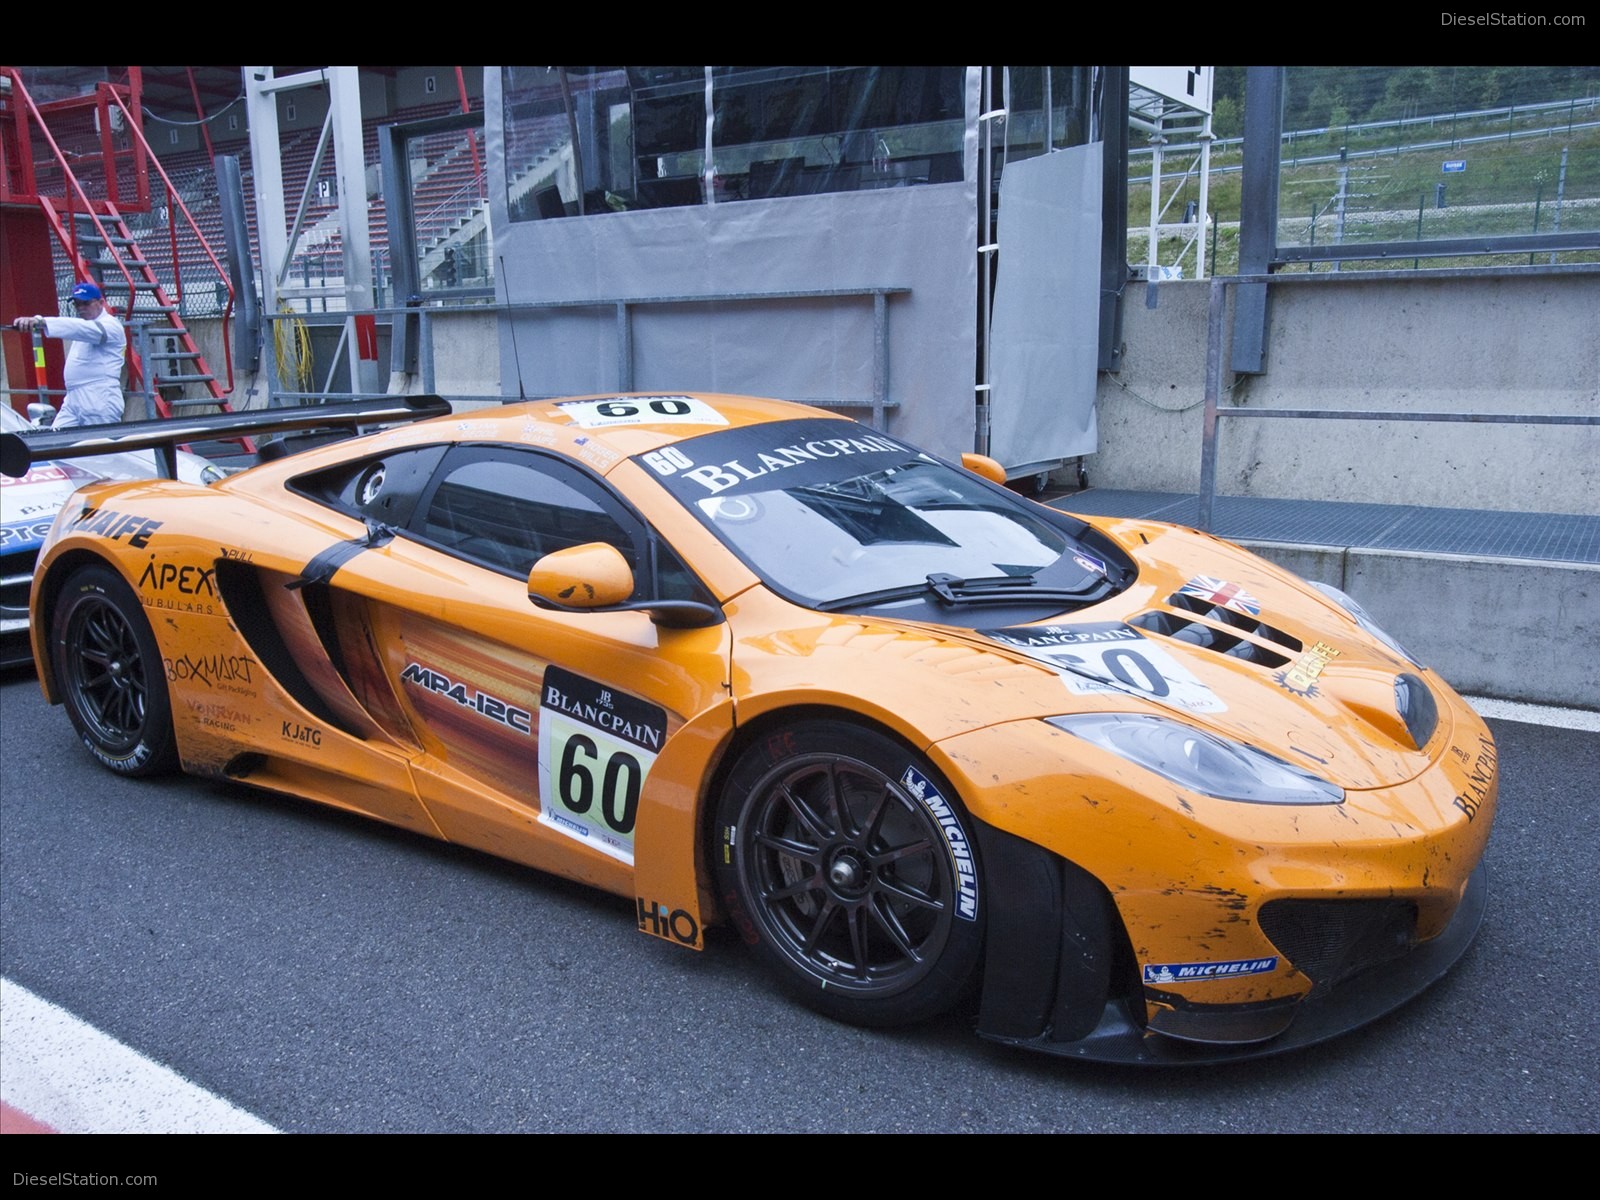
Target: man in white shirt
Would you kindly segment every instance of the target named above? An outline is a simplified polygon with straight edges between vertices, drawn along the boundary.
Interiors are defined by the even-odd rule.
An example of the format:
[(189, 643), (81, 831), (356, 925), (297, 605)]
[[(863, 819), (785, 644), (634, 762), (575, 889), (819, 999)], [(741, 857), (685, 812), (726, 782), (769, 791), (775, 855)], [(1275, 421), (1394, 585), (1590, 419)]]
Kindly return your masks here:
[(36, 329), (67, 342), (64, 380), (67, 393), (52, 427), (58, 430), (74, 426), (115, 423), (123, 419), (124, 401), (121, 380), (127, 338), (120, 322), (106, 310), (102, 290), (93, 283), (79, 282), (71, 291), (75, 317), (17, 317), (12, 325), (24, 333)]

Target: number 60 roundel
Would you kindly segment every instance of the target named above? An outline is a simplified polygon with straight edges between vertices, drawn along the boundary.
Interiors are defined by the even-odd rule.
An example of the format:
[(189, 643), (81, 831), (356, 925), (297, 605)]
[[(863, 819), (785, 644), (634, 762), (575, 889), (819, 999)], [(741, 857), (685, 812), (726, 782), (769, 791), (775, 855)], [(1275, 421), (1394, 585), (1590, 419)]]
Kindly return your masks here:
[(607, 400), (565, 402), (558, 406), (578, 425), (587, 428), (647, 423), (727, 425), (727, 419), (699, 398), (680, 396), (661, 396), (651, 397), (632, 396)]
[(634, 830), (642, 788), (666, 738), (666, 714), (659, 706), (552, 665), (546, 672), (542, 686), (539, 731), (540, 822), (569, 836), (580, 839), (625, 862), (633, 862)]

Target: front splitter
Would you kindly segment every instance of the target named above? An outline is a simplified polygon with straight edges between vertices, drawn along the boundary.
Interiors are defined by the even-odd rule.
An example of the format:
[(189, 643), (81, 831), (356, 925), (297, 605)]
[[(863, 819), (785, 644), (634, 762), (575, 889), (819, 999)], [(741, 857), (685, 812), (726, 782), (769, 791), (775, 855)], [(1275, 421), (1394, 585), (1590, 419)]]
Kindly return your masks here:
[(1047, 1035), (1024, 1040), (980, 1033), (986, 1040), (1060, 1057), (1144, 1066), (1206, 1065), (1259, 1058), (1303, 1048), (1349, 1032), (1396, 1010), (1445, 975), (1470, 947), (1482, 923), (1488, 896), (1487, 868), (1481, 863), (1472, 875), (1456, 913), (1443, 933), (1400, 958), (1347, 980), (1326, 995), (1302, 1003), (1287, 1030), (1267, 1040), (1236, 1044), (1186, 1042), (1151, 1032), (1131, 1021), (1121, 1002), (1109, 1002), (1099, 1024), (1087, 1037), (1071, 1042), (1052, 1041)]

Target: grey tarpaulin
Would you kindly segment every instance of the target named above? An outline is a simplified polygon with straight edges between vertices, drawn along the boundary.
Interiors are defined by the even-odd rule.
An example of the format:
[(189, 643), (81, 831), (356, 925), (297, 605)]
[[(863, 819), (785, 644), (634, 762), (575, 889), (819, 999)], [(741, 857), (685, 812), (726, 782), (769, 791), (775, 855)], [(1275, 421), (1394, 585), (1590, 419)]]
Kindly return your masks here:
[(1097, 382), (1102, 146), (1094, 143), (1007, 164), (1001, 178), (998, 275), (991, 329), (991, 455), (1010, 468), (1096, 452), (1095, 395)]
[[(599, 214), (576, 219), (511, 221), (508, 213), (499, 70), (485, 70), (488, 158), (499, 300), (522, 303), (894, 286), (912, 289), (889, 300), (889, 431), (949, 456), (974, 448), (973, 388), (976, 351), (976, 161), (977, 73), (968, 71), (962, 182)], [(851, 399), (871, 402), (874, 310), (866, 298), (645, 306), (634, 313), (632, 362), (636, 390), (741, 392), (802, 400)], [(500, 323), (501, 392), (516, 397), (519, 369), (527, 395), (583, 394), (617, 387), (616, 314), (603, 307), (539, 313)]]

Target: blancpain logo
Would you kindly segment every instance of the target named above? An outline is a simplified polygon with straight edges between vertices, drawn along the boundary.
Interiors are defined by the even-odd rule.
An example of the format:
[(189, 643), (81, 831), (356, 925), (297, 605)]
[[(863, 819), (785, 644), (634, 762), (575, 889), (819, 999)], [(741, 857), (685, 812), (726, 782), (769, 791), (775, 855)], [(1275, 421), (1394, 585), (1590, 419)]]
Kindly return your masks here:
[(630, 721), (607, 706), (611, 700), (611, 692), (605, 691), (600, 692), (601, 704), (589, 703), (564, 693), (559, 687), (547, 682), (544, 688), (542, 702), (544, 706), (570, 715), (598, 728), (606, 730), (642, 748), (659, 751), (664, 731)]
[(907, 448), (885, 437), (867, 434), (863, 437), (815, 439), (757, 452), (751, 461), (731, 460), (723, 463), (698, 466), (682, 472), (684, 478), (692, 479), (713, 495), (741, 483), (805, 462), (850, 455), (892, 452), (909, 453)]

